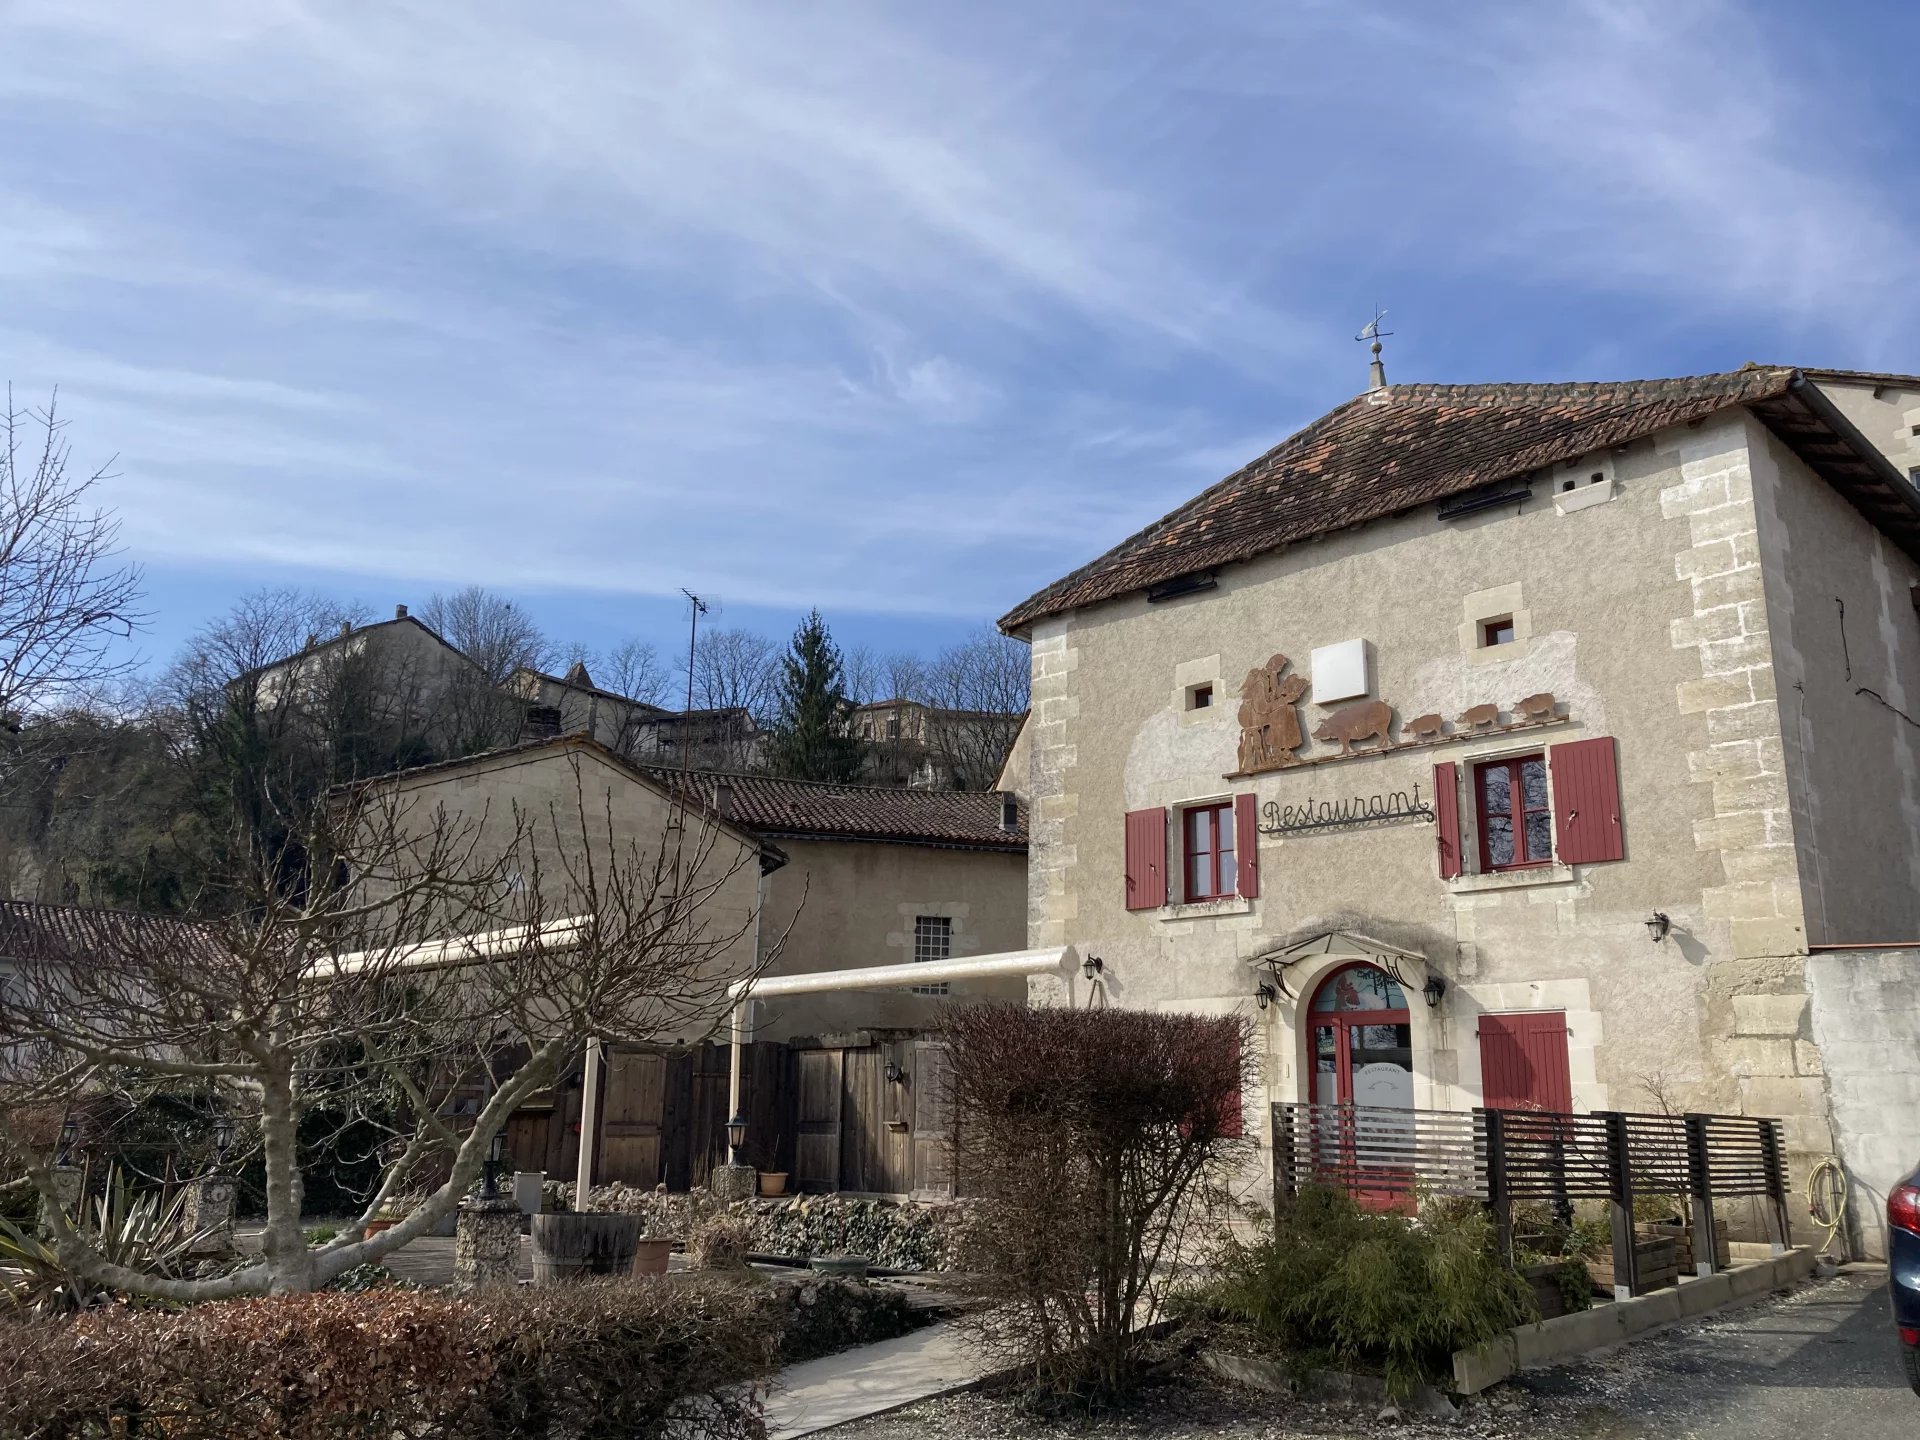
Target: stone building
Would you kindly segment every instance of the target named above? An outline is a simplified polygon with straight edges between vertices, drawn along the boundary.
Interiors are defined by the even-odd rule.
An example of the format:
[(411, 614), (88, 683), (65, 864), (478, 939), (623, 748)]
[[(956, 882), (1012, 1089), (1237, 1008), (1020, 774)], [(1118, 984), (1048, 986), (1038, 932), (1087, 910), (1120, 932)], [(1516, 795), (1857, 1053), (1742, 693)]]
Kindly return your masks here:
[(1623, 383), (1387, 386), (1382, 382), (1019, 606), (1000, 623), (1032, 643), (1033, 708), (1006, 780), (1030, 801), (1029, 944), (1071, 944), (1101, 957), (1104, 1004), (1249, 1014), (1263, 1050), (1260, 1102), (1339, 1101), (1424, 1108), (1683, 1109), (1781, 1116), (1796, 1174), (1837, 1153), (1853, 1175), (1855, 1244), (1878, 1246), (1879, 1197), (1920, 1145), (1920, 500), (1920, 377), (1754, 367), (1727, 374)]

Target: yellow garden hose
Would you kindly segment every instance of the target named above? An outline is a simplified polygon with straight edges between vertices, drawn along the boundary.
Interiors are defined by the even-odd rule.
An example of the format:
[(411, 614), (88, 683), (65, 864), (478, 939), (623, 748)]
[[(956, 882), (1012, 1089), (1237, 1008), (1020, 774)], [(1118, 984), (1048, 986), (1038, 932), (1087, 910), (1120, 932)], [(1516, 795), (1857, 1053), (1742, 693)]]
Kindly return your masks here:
[(1845, 1258), (1844, 1252), (1836, 1247), (1836, 1240), (1844, 1224), (1848, 1200), (1848, 1186), (1844, 1171), (1837, 1159), (1830, 1156), (1818, 1162), (1809, 1173), (1806, 1190), (1810, 1216), (1814, 1223), (1826, 1231), (1819, 1253)]

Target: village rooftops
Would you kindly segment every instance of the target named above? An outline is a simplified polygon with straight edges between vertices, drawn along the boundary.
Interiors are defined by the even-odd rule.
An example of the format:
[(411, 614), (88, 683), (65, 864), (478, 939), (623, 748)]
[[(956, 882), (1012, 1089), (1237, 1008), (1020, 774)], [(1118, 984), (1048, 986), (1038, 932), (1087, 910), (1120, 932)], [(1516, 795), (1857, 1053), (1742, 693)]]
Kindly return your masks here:
[(1522, 479), (1543, 468), (1744, 406), (1906, 551), (1920, 559), (1920, 496), (1897, 468), (1852, 426), (1814, 382), (1821, 380), (1920, 388), (1920, 377), (1752, 366), (1734, 372), (1690, 377), (1597, 383), (1397, 385), (1367, 392), (1342, 405), (1180, 507), (1015, 607), (998, 623), (1008, 633), (1024, 632), (1036, 621), (1100, 602), (1164, 586), (1169, 593), (1204, 586), (1214, 570), (1342, 529)]
[(71, 964), (99, 955), (122, 957), (138, 955), (143, 947), (214, 946), (210, 931), (198, 924), (173, 917), (108, 908), (11, 900), (0, 901), (0, 958)]
[(735, 823), (770, 839), (821, 839), (1025, 852), (1028, 844), (1026, 807), (1016, 804), (1014, 829), (1001, 827), (1004, 797), (1001, 792), (895, 788), (845, 783), (804, 781), (757, 775), (716, 772), (655, 770), (662, 782), (690, 784), (714, 803)]

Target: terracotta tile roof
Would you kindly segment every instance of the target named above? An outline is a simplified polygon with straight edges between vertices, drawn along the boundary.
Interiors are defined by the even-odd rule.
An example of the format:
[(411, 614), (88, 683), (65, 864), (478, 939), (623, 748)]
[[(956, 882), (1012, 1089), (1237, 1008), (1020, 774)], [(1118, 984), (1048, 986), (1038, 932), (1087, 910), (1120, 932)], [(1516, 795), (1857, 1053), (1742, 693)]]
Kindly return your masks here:
[(1028, 845), (1026, 808), (1020, 804), (1016, 830), (1001, 830), (1001, 793), (898, 788), (790, 780), (765, 776), (711, 772), (655, 771), (668, 784), (689, 780), (709, 802), (721, 786), (732, 787), (725, 814), (736, 824), (770, 838), (824, 838), (1001, 850), (1024, 853)]
[(1039, 619), (1253, 557), (1314, 537), (1405, 511), (1740, 405), (1783, 397), (1798, 377), (1790, 367), (1755, 367), (1729, 373), (1657, 380), (1552, 384), (1399, 385), (1351, 400), (1098, 558), (1033, 595), (1001, 619), (1001, 629), (1014, 632)]
[(81, 906), (9, 900), (0, 902), (0, 957), (71, 963), (99, 954), (122, 957), (138, 953), (140, 944), (179, 946), (183, 941), (212, 948), (215, 943), (209, 931), (189, 921), (147, 913)]

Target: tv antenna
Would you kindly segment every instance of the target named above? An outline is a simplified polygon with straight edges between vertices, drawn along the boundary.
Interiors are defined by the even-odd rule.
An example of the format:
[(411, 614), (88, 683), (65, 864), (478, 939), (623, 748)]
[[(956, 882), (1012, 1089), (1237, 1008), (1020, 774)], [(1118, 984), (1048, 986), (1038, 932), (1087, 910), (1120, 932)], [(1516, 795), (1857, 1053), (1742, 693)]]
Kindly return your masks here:
[[(709, 602), (682, 586), (681, 591), (690, 604), (689, 654), (685, 711), (690, 713), (693, 708), (695, 661), (698, 622), (700, 617), (710, 612)], [(683, 717), (683, 728), (686, 722)]]
[(1356, 342), (1371, 342), (1370, 391), (1382, 391), (1387, 387), (1381, 355), (1383, 347), (1381, 341), (1395, 333), (1382, 330), (1381, 325), (1387, 310), (1376, 305), (1373, 318), (1355, 337)]

